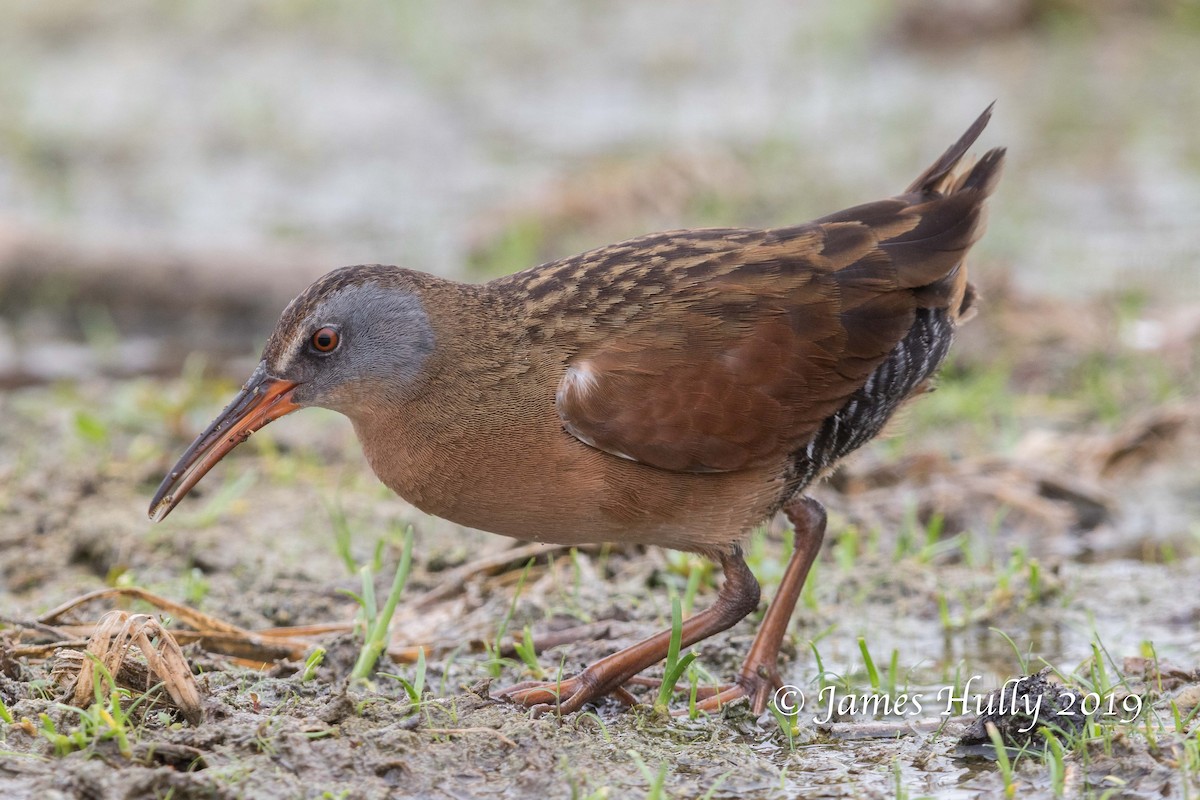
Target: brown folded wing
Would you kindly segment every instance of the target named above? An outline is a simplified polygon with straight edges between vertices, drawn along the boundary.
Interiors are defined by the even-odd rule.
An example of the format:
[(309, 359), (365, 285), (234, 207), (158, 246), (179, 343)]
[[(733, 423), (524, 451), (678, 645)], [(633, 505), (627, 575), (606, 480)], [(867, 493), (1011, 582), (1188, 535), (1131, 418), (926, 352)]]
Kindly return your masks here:
[(588, 295), (588, 286), (605, 280), (625, 287), (619, 316), (604, 313), (604, 292), (590, 291), (590, 300), (597, 304), (595, 329), (579, 340), (557, 394), (557, 409), (567, 431), (585, 443), (609, 453), (668, 470), (700, 472), (735, 471), (778, 459), (804, 446), (825, 419), (838, 410), (908, 332), (918, 307), (941, 307), (957, 313), (967, 287), (962, 257), (981, 232), (983, 202), (994, 185), (1004, 153), (992, 150), (966, 175), (945, 184), (947, 193), (925, 190), (850, 209), (804, 226), (766, 231), (720, 230), (661, 234), (585, 255), (563, 265), (560, 276)]

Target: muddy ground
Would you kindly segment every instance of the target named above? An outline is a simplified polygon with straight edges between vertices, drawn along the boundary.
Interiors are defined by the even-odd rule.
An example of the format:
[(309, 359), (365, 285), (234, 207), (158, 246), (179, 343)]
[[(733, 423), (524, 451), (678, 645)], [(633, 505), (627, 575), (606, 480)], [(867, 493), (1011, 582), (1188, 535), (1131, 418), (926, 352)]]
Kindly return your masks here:
[[(532, 3), (509, 19), (370, 2), (354, 14), (334, 15), (321, 4), (270, 2), (234, 7), (15, 3), (0, 10), (0, 797), (24, 798), (731, 797), (1045, 797), (1185, 797), (1200, 794), (1200, 460), (1199, 162), (1193, 129), (1200, 112), (1195, 14), (1170, 3), (955, 3), (932, 15), (919, 3), (764, 3), (745, 15), (732, 4), (681, 39), (694, 14), (690, 3), (612, 3), (605, 12)], [(826, 545), (790, 627), (782, 672), (809, 700), (794, 720), (737, 707), (691, 719), (685, 693), (662, 715), (644, 687), (633, 710), (612, 701), (573, 717), (537, 716), (490, 700), (490, 691), (534, 672), (512, 645), (528, 631), (544, 673), (568, 672), (669, 624), (672, 594), (711, 603), (719, 574), (687, 555), (629, 547), (530, 551), (527, 546), (423, 516), (375, 482), (344, 419), (315, 410), (275, 423), (219, 466), (165, 524), (149, 524), (144, 511), (164, 470), (244, 380), (281, 305), (312, 277), (337, 264), (384, 260), (477, 279), (655, 228), (792, 222), (896, 190), (993, 97), (999, 111), (984, 144), (1009, 144), (1011, 165), (972, 267), (986, 301), (957, 344), (939, 387), (813, 493), (831, 512)], [(162, 698), (122, 701), (128, 720), (90, 701), (71, 711), (72, 660), (96, 620), (112, 609), (151, 614), (185, 641), (192, 609), (254, 636), (286, 633), (288, 656), (267, 655), (262, 639), (183, 645), (204, 706), (194, 725)], [(1119, 710), (1058, 734), (1061, 757), (1039, 737), (1007, 755), (972, 743), (974, 714), (946, 713), (946, 691), (975, 697), (1050, 666), (1056, 682)], [(367, 684), (347, 681), (363, 636), (356, 621), (363, 565), (385, 594), (411, 524), (415, 564), (392, 627), (392, 657)], [(697, 647), (696, 682), (729, 678), (749, 644), (761, 612)], [(778, 519), (749, 538), (749, 560), (769, 599), (786, 560), (788, 532)], [(821, 690), (922, 699), (922, 709), (823, 717)], [(111, 594), (42, 622), (51, 609), (102, 588)], [(182, 605), (171, 612), (128, 596), (137, 588)], [(418, 703), (403, 688), (424, 675)]]

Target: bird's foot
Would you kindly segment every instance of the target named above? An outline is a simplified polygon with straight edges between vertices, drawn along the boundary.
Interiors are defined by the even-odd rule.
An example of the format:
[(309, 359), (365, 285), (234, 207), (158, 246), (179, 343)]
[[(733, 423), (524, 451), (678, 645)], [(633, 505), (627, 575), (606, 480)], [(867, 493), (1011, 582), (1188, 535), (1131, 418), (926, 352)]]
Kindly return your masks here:
[[(666, 630), (601, 659), (574, 676), (553, 681), (534, 681), (521, 683), (498, 692), (496, 698), (527, 706), (536, 713), (552, 711), (565, 715), (577, 711), (586, 704), (611, 695), (631, 706), (638, 701), (623, 687), (642, 671), (668, 657), (672, 636), (680, 636), (680, 647), (687, 647), (729, 627), (744, 617), (757, 606), (759, 598), (758, 585), (741, 555), (740, 547), (736, 545), (720, 557), (725, 577), (716, 604), (684, 621), (680, 633)], [(764, 657), (755, 659), (753, 653), (748, 663), (759, 663)]]
[[(743, 698), (749, 699), (755, 714), (762, 713), (770, 699), (784, 685), (777, 669), (764, 665), (752, 668), (748, 664), (732, 683), (696, 687), (695, 695), (696, 699), (695, 708), (700, 711), (714, 712)], [(661, 679), (638, 676), (627, 682), (626, 686), (633, 685), (655, 689), (661, 688)], [(692, 689), (687, 686), (676, 686), (674, 690), (678, 696), (690, 695)], [(675, 716), (681, 716), (691, 712), (691, 706), (671, 712)]]
[(630, 707), (638, 702), (623, 686), (607, 690), (600, 688), (599, 683), (586, 670), (575, 676), (555, 681), (525, 681), (496, 692), (494, 698), (529, 707), (537, 715), (552, 711), (559, 714), (573, 713), (587, 704), (610, 694)]
[[(749, 700), (752, 709), (755, 714), (761, 714), (774, 694), (784, 685), (777, 668), (763, 664), (758, 666), (746, 665), (733, 683), (707, 690), (701, 690), (701, 695), (695, 705), (696, 709), (705, 712), (718, 712), (723, 707), (744, 698)], [(674, 713), (678, 715), (689, 713), (690, 709), (683, 709)]]

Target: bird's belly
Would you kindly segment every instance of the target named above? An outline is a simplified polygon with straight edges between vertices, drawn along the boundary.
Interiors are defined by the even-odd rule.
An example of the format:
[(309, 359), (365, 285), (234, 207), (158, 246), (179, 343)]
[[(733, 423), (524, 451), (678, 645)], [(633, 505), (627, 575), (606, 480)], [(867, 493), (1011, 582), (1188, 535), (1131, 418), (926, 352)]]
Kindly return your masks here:
[(763, 475), (674, 473), (623, 460), (589, 448), (585, 461), (599, 464), (566, 468), (524, 479), (471, 482), (450, 505), (425, 510), (457, 523), (520, 539), (565, 544), (630, 542), (703, 552), (723, 551), (769, 513), (782, 486)]
[(752, 473), (700, 474), (669, 472), (615, 457), (579, 442), (557, 428), (542, 435), (539, 447), (529, 447), (527, 438), (514, 431), (521, 444), (500, 433), (470, 437), (471, 446), (393, 446), (383, 453), (371, 447), (372, 437), (359, 430), (367, 458), (378, 477), (396, 493), (425, 512), (462, 525), (519, 539), (566, 544), (635, 542), (708, 553), (724, 550), (772, 511), (782, 488), (780, 468)]

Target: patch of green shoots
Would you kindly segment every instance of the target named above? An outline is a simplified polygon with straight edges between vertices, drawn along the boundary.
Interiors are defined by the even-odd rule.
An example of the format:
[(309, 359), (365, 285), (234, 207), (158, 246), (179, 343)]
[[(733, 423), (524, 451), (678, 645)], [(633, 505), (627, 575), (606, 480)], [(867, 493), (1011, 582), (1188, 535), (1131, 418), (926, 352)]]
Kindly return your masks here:
[(681, 602), (679, 596), (672, 596), (672, 622), (668, 653), (664, 668), (664, 675), (654, 707), (656, 711), (666, 713), (676, 685), (696, 657), (695, 653), (689, 652), (680, 657), (682, 635), (683, 619)]
[(191, 523), (197, 527), (208, 527), (226, 515), (230, 507), (239, 499), (249, 491), (257, 480), (257, 473), (251, 470), (230, 477), (201, 509)]
[(412, 558), (413, 532), (410, 525), (404, 535), (402, 552), (388, 596), (382, 609), (377, 609), (374, 587), (374, 573), (369, 564), (359, 569), (362, 580), (362, 595), (354, 597), (360, 604), (365, 625), (365, 639), (358, 658), (350, 676), (351, 682), (365, 680), (370, 676), (380, 656), (387, 647), (389, 627), (409, 574)]
[(868, 648), (865, 637), (858, 637), (858, 646), (863, 659), (869, 685), (874, 693), (879, 694), (881, 690), (881, 686), (880, 675)]
[(889, 443), (899, 452), (906, 439), (915, 439), (929, 432), (943, 430), (965, 424), (981, 442), (996, 442), (998, 434), (1002, 441), (1012, 439), (1016, 424), (1017, 411), (1011, 379), (1011, 366), (1001, 359), (993, 361), (984, 369), (953, 361), (942, 370), (937, 391), (922, 398), (922, 402), (913, 404), (908, 423), (901, 435)]
[(1029, 558), (1027, 566), (1027, 583), (1028, 587), (1026, 599), (1028, 605), (1037, 604), (1041, 602), (1042, 598), (1042, 585), (1040, 571), (1040, 562), (1035, 558)]
[(917, 513), (917, 507), (912, 500), (905, 503), (902, 520), (897, 537), (893, 556), (895, 560), (903, 559), (916, 552), (917, 548), (915, 542), (917, 538), (916, 533), (917, 529), (921, 527)]
[(1007, 642), (1014, 652), (1017, 658), (1021, 674), (1029, 674), (1029, 655), (1022, 652), (1010, 636), (998, 628), (990, 627), (989, 630), (1000, 636)]
[(136, 585), (137, 581), (126, 565), (120, 564), (114, 564), (109, 569), (106, 574), (104, 579), (107, 586), (115, 588), (125, 588)]
[(997, 576), (997, 595), (1001, 597), (1014, 597), (1013, 584), (1015, 578), (1024, 578), (1025, 588), (1024, 595), (1019, 598), (1019, 607), (1024, 608), (1040, 603), (1045, 598), (1045, 588), (1042, 580), (1040, 563), (1037, 559), (1030, 556), (1027, 549), (1022, 546), (1014, 549), (1005, 567)]
[(449, 688), (448, 683), (452, 668), (463, 649), (462, 644), (452, 650), (442, 661), (441, 677), (439, 683), (438, 696), (445, 697), (449, 692)]
[(85, 410), (77, 410), (74, 416), (74, 427), (79, 438), (89, 444), (98, 445), (106, 445), (110, 437), (109, 425), (93, 414)]
[(7, 724), (14, 724), (14, 719), (10, 710), (1, 697), (0, 699), (0, 722), (3, 722)]
[(202, 570), (197, 567), (192, 567), (187, 574), (184, 585), (184, 595), (188, 604), (194, 608), (199, 608), (209, 593), (211, 588), (210, 582)]
[(514, 643), (514, 649), (517, 655), (526, 666), (532, 676), (536, 680), (542, 680), (545, 676), (545, 671), (539, 664), (535, 645), (531, 631), (530, 626), (526, 625), (523, 630), (521, 640)]
[(498, 628), (493, 642), (484, 642), (484, 646), (487, 657), (487, 669), (494, 679), (500, 677), (504, 667), (510, 661), (501, 655), (505, 638), (531, 568), (535, 562), (535, 558), (530, 558), (526, 564), (518, 581), (512, 601)]
[(578, 608), (583, 582), (583, 566), (581, 560), (581, 555), (577, 547), (572, 547), (569, 551), (569, 558), (571, 566), (571, 596), (573, 611)]
[(732, 770), (718, 776), (713, 782), (708, 789), (700, 798), (700, 800), (711, 800), (723, 784), (733, 774)]
[(893, 758), (892, 767), (895, 795), (896, 800), (908, 800), (910, 795), (903, 782), (903, 773), (899, 758)]
[(85, 748), (88, 743), (87, 738), (76, 734), (72, 735), (59, 732), (53, 721), (45, 712), (38, 714), (41, 725), (39, 732), (54, 747), (56, 755), (63, 757), (76, 750)]
[(819, 585), (818, 574), (821, 568), (821, 563), (819, 559), (813, 562), (807, 575), (801, 590), (800, 600), (801, 606), (815, 613), (819, 607), (819, 599), (817, 590)]
[(1089, 664), (1089, 674), (1092, 691), (1104, 696), (1111, 692), (1113, 687), (1105, 665), (1105, 657), (1109, 654), (1095, 637), (1090, 644), (1092, 652), (1092, 657)]
[(1181, 784), (1184, 790), (1183, 797), (1187, 800), (1192, 800), (1192, 787), (1200, 770), (1200, 741), (1193, 735), (1183, 741), (1180, 748), (1181, 752), (1178, 761), (1181, 777)]
[(817, 678), (819, 685), (819, 690), (822, 691), (827, 687), (827, 672), (824, 666), (820, 652), (817, 646), (816, 640), (810, 640), (809, 645), (812, 652), (817, 669)]
[(858, 637), (858, 643), (859, 649), (863, 659), (869, 685), (873, 694), (890, 697), (897, 696), (899, 689), (899, 677), (900, 673), (899, 660), (899, 650), (895, 648), (891, 651), (890, 659), (888, 664), (885, 681), (869, 650), (865, 637)]
[(797, 737), (800, 731), (798, 723), (798, 710), (788, 713), (779, 708), (773, 699), (768, 703), (768, 707), (787, 743), (789, 752), (795, 752)]
[(923, 527), (924, 533), (924, 542), (916, 557), (922, 563), (930, 563), (939, 552), (945, 525), (944, 515), (939, 512), (933, 514)]
[[(964, 662), (960, 659), (955, 665), (953, 679), (948, 682), (952, 689), (952, 696), (958, 698), (964, 698), (965, 693), (963, 676), (964, 672)], [(965, 713), (966, 703), (965, 698), (954, 702), (957, 707), (955, 714), (958, 715)]]
[(309, 655), (306, 659), (303, 671), (301, 677), (301, 682), (307, 682), (313, 679), (317, 671), (323, 663), (326, 653), (326, 649), (322, 647), (317, 647)]
[(996, 726), (989, 721), (986, 725), (986, 730), (994, 749), (998, 766), (1004, 785), (1004, 797), (1013, 798), (1016, 794), (1015, 774), (1012, 762), (1009, 757), (1007, 748)]
[(781, 581), (787, 560), (794, 546), (793, 537), (788, 536), (784, 544), (784, 549), (781, 554), (770, 539), (768, 525), (759, 525), (752, 530), (746, 544), (744, 556), (747, 564), (758, 580), (764, 595), (769, 595), (774, 587)]
[(670, 551), (667, 556), (667, 572), (672, 580), (670, 585), (674, 588), (678, 586), (673, 579), (677, 576), (684, 578), (683, 595), (683, 609), (685, 616), (690, 615), (697, 595), (702, 587), (712, 587), (715, 582), (715, 565), (707, 559), (690, 553)]
[(387, 673), (380, 673), (382, 676), (392, 678), (399, 681), (415, 711), (419, 711), (422, 707), (426, 678), (427, 667), (424, 646), (418, 649), (418, 655), (414, 667), (414, 677), (411, 682), (400, 675)]
[(1064, 796), (1066, 775), (1065, 750), (1062, 744), (1050, 729), (1043, 728), (1041, 732), (1045, 745), (1042, 755), (1044, 763), (1049, 774), (1051, 789), (1054, 797), (1059, 798)]
[(344, 511), (339, 504), (328, 504), (327, 510), (334, 533), (333, 541), (335, 552), (351, 574), (358, 572), (358, 565), (352, 553), (352, 531)]
[(579, 728), (579, 723), (586, 719), (593, 721), (599, 729), (603, 738), (606, 742), (611, 744), (613, 741), (612, 737), (605, 723), (597, 713), (591, 710), (578, 712), (575, 716), (575, 725)]
[(944, 592), (939, 591), (936, 595), (936, 599), (938, 608), (939, 621), (944, 631), (956, 630), (961, 624), (951, 616), (948, 598)]
[(690, 720), (696, 720), (700, 714), (697, 704), (699, 690), (701, 682), (700, 670), (693, 664), (689, 664), (687, 671), (687, 675), (689, 684), (688, 699), (688, 716)]
[(861, 552), (861, 537), (859, 529), (854, 525), (845, 525), (839, 529), (832, 549), (835, 561), (842, 573), (849, 573), (853, 571), (857, 560)]
[(1194, 721), (1200, 713), (1200, 704), (1194, 705), (1185, 716), (1174, 699), (1169, 702), (1172, 714), (1174, 729), (1177, 734), (1184, 736), (1188, 734)]
[(645, 800), (666, 800), (665, 784), (669, 766), (664, 760), (659, 766), (657, 772), (651, 771), (640, 754), (631, 748), (627, 753), (635, 763), (639, 770), (647, 781), (649, 785)]
[(686, 616), (691, 614), (696, 596), (701, 585), (702, 580), (705, 576), (707, 566), (707, 572), (711, 574), (712, 569), (711, 563), (705, 559), (693, 557), (688, 559), (688, 574), (682, 604), (683, 612)]
[(832, 625), (808, 641), (814, 657), (817, 669), (817, 680), (821, 691), (833, 686), (841, 687), (847, 690), (852, 688), (846, 677), (825, 668), (823, 660), (817, 645), (820, 640), (835, 630), (836, 626)]
[(126, 758), (131, 758), (133, 753), (130, 738), (135, 729), (130, 718), (131, 713), (151, 695), (149, 691), (130, 704), (129, 709), (123, 708), (122, 701), (131, 697), (129, 690), (117, 687), (108, 669), (93, 657), (93, 671), (94, 703), (85, 710), (61, 703), (54, 706), (60, 710), (77, 714), (80, 720), (80, 725), (69, 732), (60, 732), (47, 714), (39, 714), (41, 725), (40, 732), (54, 747), (57, 754), (62, 757), (74, 751), (87, 749), (102, 741), (115, 740), (119, 752)]
[(543, 260), (539, 255), (547, 235), (543, 222), (535, 216), (528, 216), (512, 222), (492, 241), (484, 248), (472, 254), (469, 260), (470, 269), (478, 273), (489, 276), (504, 275), (526, 268)]

